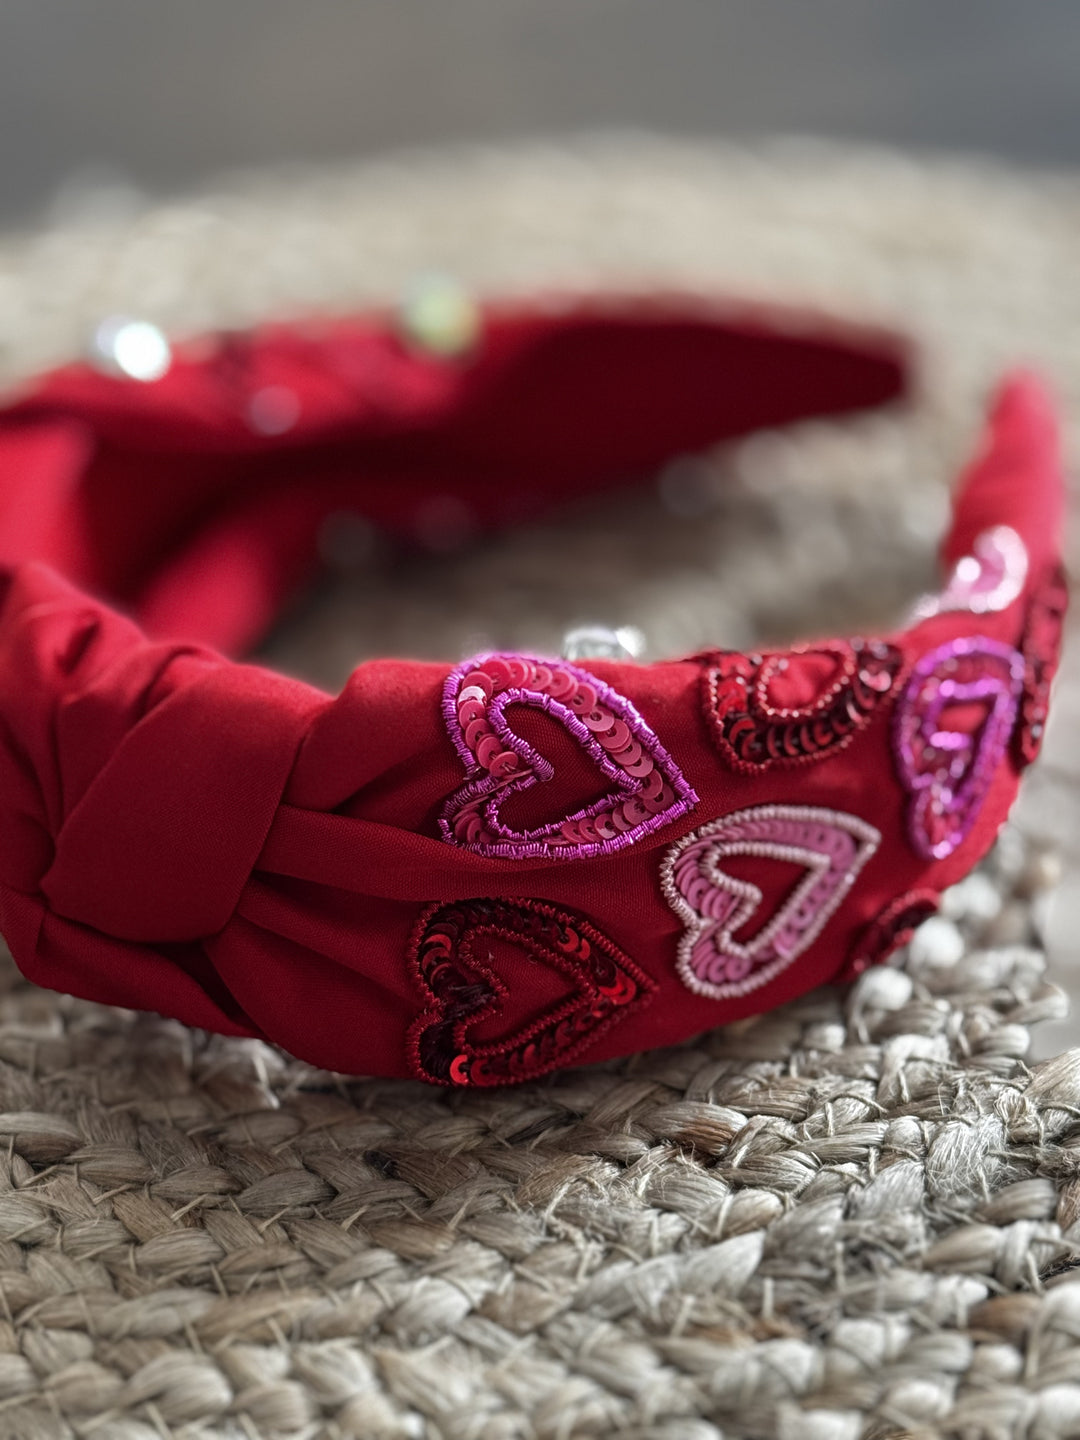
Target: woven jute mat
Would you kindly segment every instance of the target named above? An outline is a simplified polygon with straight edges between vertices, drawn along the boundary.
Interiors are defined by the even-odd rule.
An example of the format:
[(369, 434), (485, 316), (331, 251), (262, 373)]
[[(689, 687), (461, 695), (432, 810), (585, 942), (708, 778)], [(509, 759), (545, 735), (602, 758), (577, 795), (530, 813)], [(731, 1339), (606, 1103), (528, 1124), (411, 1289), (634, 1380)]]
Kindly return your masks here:
[[(1064, 1014), (1038, 936), (1050, 923), (1053, 978), (1071, 984), (1079, 816), (1070, 732), (1080, 692), (1067, 662), (1048, 747), (998, 848), (892, 966), (679, 1047), (501, 1092), (459, 1093), (317, 1072), (260, 1043), (220, 1040), (165, 1021), (55, 997), (0, 971), (0, 1436), (108, 1440), (407, 1437), (411, 1440), (651, 1440), (1080, 1436), (1080, 1051), (1033, 1062), (1030, 1026)], [(393, 300), (424, 271), (448, 272), (485, 291), (673, 286), (784, 300), (902, 326), (924, 343), (923, 382), (915, 411), (801, 428), (670, 465), (654, 487), (479, 547), (403, 558), (346, 516), (325, 538), (333, 578), (288, 617), (265, 658), (331, 686), (364, 654), (393, 651), (454, 657), (486, 643), (553, 649), (568, 622), (637, 623), (658, 655), (696, 645), (889, 624), (928, 581), (952, 468), (971, 443), (987, 384), (1017, 357), (1042, 365), (1080, 416), (1080, 181), (801, 143), (741, 148), (598, 136), (554, 146), (430, 153), (357, 168), (245, 177), (166, 205), (121, 192), (82, 195), (35, 232), (0, 238), (0, 375), (8, 381), (78, 351), (103, 315), (127, 312), (181, 332)], [(1060, 864), (1068, 887), (1047, 918), (1048, 889)]]

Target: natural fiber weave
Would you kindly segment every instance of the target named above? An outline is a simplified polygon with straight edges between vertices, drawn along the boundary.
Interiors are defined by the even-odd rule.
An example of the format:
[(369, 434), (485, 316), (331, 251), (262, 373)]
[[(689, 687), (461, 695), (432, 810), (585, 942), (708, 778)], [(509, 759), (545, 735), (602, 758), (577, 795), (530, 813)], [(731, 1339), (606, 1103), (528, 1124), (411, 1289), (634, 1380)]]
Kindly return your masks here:
[(1080, 1235), (1076, 1148), (1080, 1054), (1027, 1071), (1028, 1024), (1061, 1010), (1038, 951), (1021, 942), (981, 949), (998, 895), (1013, 897), (989, 926), (1025, 942), (1030, 892), (1043, 873), (1011, 834), (992, 866), (949, 896), (969, 951), (958, 964), (943, 963), (942, 933), (922, 932), (904, 970), (869, 971), (848, 993), (832, 989), (689, 1045), (499, 1093), (453, 1093), (404, 1082), (347, 1081), (313, 1071), (260, 1044), (207, 1038), (177, 1025), (44, 996), (7, 979), (1, 1043), (7, 1192), (0, 1201), (0, 1279), (7, 1321), (0, 1325), (0, 1434), (24, 1436), (447, 1436), (456, 1440), (625, 1435), (670, 1440), (924, 1434), (1068, 1436), (1080, 1428), (1080, 1288), (1070, 1282)]
[[(456, 1093), (317, 1073), (272, 1050), (37, 992), (5, 968), (0, 1006), (0, 1437), (113, 1440), (368, 1440), (560, 1440), (617, 1435), (633, 1440), (840, 1440), (892, 1436), (1051, 1440), (1080, 1434), (1080, 1123), (1080, 1052), (1028, 1069), (1029, 1025), (1062, 1013), (1035, 938), (1054, 864), (1011, 829), (990, 863), (949, 895), (946, 918), (925, 926), (902, 964), (681, 1047), (499, 1093)], [(789, 298), (901, 324), (926, 340), (929, 381), (921, 416), (813, 426), (669, 469), (658, 490), (458, 554), (401, 562), (348, 519), (325, 537), (338, 580), (292, 617), (268, 655), (331, 684), (364, 652), (460, 653), (484, 643), (554, 647), (565, 623), (584, 618), (641, 624), (657, 653), (759, 635), (887, 624), (927, 580), (951, 466), (969, 443), (983, 386), (1017, 352), (1047, 365), (1080, 415), (1079, 186), (1073, 181), (801, 146), (737, 150), (639, 139), (413, 158), (400, 164), (248, 182), (171, 206), (90, 207), (0, 246), (0, 366), (12, 378), (73, 351), (103, 312), (136, 312), (180, 330), (389, 298), (420, 268), (451, 269), (489, 290), (567, 284), (691, 284)], [(1071, 878), (1077, 827), (1075, 765), (1059, 723), (1020, 809), (1025, 828), (1056, 840)], [(1074, 715), (1076, 689), (1067, 666), (1058, 715)], [(550, 585), (553, 560), (574, 583)]]

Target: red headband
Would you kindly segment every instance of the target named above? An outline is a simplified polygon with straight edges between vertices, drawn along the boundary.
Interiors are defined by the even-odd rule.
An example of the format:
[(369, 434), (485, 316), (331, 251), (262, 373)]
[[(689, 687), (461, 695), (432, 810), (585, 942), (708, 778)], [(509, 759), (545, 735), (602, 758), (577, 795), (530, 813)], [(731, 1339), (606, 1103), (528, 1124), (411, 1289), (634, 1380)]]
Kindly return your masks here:
[[(23, 972), (42, 986), (162, 1013), (227, 1034), (264, 1036), (322, 1067), (488, 1085), (673, 1041), (758, 1010), (885, 957), (990, 846), (1041, 737), (1065, 604), (1059, 552), (1063, 491), (1051, 407), (1036, 381), (1015, 377), (1001, 389), (982, 451), (961, 481), (944, 553), (949, 582), (902, 633), (747, 655), (718, 651), (652, 665), (495, 654), (448, 666), (386, 659), (359, 665), (337, 698), (202, 647), (247, 648), (312, 566), (325, 516), (350, 509), (403, 536), (421, 532), (452, 503), (474, 529), (517, 522), (568, 496), (626, 482), (681, 454), (762, 426), (877, 405), (902, 392), (905, 368), (895, 340), (673, 299), (487, 309), (478, 343), (465, 355), (442, 357), (409, 344), (390, 317), (355, 320), (314, 333), (281, 327), (181, 348), (152, 384), (76, 365), (46, 376), (0, 415), (0, 925)], [(86, 592), (105, 595), (136, 616), (129, 621)]]

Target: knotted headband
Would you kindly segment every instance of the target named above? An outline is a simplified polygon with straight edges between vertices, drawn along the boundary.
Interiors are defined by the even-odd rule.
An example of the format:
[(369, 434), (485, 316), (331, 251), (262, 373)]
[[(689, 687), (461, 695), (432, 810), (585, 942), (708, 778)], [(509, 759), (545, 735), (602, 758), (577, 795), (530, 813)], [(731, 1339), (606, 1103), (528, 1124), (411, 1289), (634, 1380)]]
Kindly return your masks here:
[(0, 926), (23, 973), (43, 986), (276, 1043), (331, 1069), (486, 1086), (675, 1041), (883, 959), (990, 846), (1042, 736), (1065, 604), (1059, 549), (1063, 489), (1051, 406), (1036, 380), (1018, 375), (1000, 389), (980, 451), (960, 482), (944, 547), (945, 583), (903, 630), (750, 655), (718, 650), (651, 665), (506, 653), (483, 654), (454, 665), (383, 659), (360, 664), (337, 697), (223, 655), (250, 647), (313, 565), (325, 517), (352, 510), (408, 540), (450, 513), (476, 531), (522, 521), (567, 497), (641, 478), (669, 458), (759, 427), (878, 405), (903, 392), (906, 365), (898, 342), (777, 312), (743, 312), (673, 297), (486, 308), (474, 344), (446, 355), (408, 335), (392, 315), (210, 338), (142, 364), (114, 346), (115, 371), (74, 364), (27, 386), (0, 415)]

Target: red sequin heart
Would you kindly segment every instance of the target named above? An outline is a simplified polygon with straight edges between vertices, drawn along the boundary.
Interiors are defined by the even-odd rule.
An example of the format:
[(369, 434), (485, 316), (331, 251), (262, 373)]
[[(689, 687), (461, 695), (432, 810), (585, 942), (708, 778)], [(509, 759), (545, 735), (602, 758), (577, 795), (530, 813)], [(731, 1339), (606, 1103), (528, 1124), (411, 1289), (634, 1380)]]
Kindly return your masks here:
[[(420, 918), (411, 947), (412, 968), (430, 1004), (410, 1028), (408, 1042), (411, 1069), (421, 1079), (447, 1085), (489, 1086), (527, 1081), (575, 1060), (613, 1024), (648, 1001), (657, 986), (609, 940), (579, 916), (535, 900), (474, 899), (430, 907)], [(528, 963), (549, 967), (569, 983), (568, 994), (536, 1016), (521, 1018), (523, 1004), (495, 969), (494, 945), (507, 941)], [(469, 1039), (479, 1026), (488, 1031), (494, 1018), (502, 1032), (497, 1039)]]
[(732, 767), (744, 773), (757, 773), (773, 765), (788, 766), (824, 758), (844, 748), (891, 692), (902, 667), (902, 652), (885, 642), (858, 639), (794, 648), (786, 652), (747, 656), (734, 653), (717, 654), (703, 676), (706, 718), (718, 748)]

